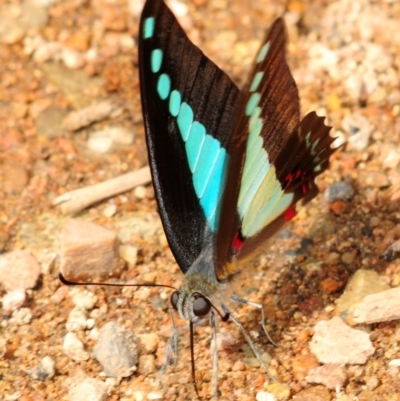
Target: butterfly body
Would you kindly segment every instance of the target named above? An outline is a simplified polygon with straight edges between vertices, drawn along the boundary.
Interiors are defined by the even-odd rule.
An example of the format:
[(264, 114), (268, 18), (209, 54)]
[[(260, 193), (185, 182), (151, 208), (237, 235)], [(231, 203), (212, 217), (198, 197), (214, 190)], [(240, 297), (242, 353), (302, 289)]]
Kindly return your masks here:
[(318, 191), (313, 179), (328, 167), (333, 139), (329, 135), (330, 128), (324, 125), (324, 119), (311, 112), (300, 122), (298, 91), (285, 59), (286, 30), (282, 19), (275, 20), (258, 53), (248, 82), (243, 90), (239, 90), (229, 77), (192, 44), (163, 0), (147, 0), (142, 14), (139, 43), (139, 63), (142, 104), (149, 158), (159, 211), (170, 247), (184, 276), (181, 288), (171, 296), (171, 303), (181, 316), (193, 324), (216, 311), (222, 316), (227, 310), (224, 304), (215, 305), (213, 300), (221, 293), (226, 292), (244, 261), (265, 249), (265, 242), (295, 215), (295, 205), (298, 200), (309, 201)]
[(206, 315), (200, 314), (196, 314), (193, 304), (196, 299), (198, 299), (198, 294), (202, 297), (212, 300), (216, 296), (221, 294), (227, 289), (227, 283), (219, 282), (215, 274), (215, 270), (213, 262), (213, 253), (206, 249), (204, 253), (196, 260), (186, 273), (183, 281), (179, 289), (176, 293), (177, 297), (175, 306), (181, 317), (188, 321), (195, 323), (202, 319)]

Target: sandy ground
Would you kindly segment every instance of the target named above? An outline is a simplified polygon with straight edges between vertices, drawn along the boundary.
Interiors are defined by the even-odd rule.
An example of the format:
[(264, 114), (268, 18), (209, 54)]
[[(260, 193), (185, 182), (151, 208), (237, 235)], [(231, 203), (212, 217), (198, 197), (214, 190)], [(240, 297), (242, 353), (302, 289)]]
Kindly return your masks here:
[[(147, 166), (146, 148), (141, 114), (137, 62), (138, 27), (142, 1), (20, 1), (0, 2), (0, 253), (28, 249), (40, 263), (42, 274), (34, 288), (27, 290), (25, 302), (16, 311), (4, 310), (0, 331), (0, 398), (4, 400), (82, 400), (72, 390), (85, 376), (108, 383), (108, 395), (107, 400), (137, 400), (148, 399), (185, 400), (195, 399), (190, 379), (188, 335), (179, 319), (181, 350), (176, 368), (164, 373), (160, 370), (171, 329), (168, 311), (169, 289), (123, 289), (88, 287), (98, 298), (89, 314), (94, 326), (76, 333), (89, 357), (77, 362), (63, 352), (67, 318), (73, 308), (72, 295), (85, 289), (64, 287), (58, 280), (59, 231), (67, 218), (53, 202), (58, 195)], [(331, 168), (317, 180), (322, 192), (336, 181), (348, 182), (354, 195), (329, 204), (322, 194), (308, 204), (268, 248), (253, 270), (240, 280), (240, 295), (264, 305), (270, 334), (282, 347), (272, 347), (261, 331), (259, 311), (243, 306), (234, 311), (263, 352), (269, 353), (271, 370), (287, 387), (274, 384), (253, 359), (235, 325), (219, 323), (221, 334), (232, 341), (220, 351), (219, 382), (222, 400), (268, 399), (263, 391), (272, 393), (279, 399), (314, 400), (400, 400), (399, 372), (388, 363), (400, 357), (398, 321), (355, 326), (368, 334), (376, 351), (365, 363), (341, 367), (344, 379), (336, 389), (306, 379), (311, 369), (320, 365), (308, 346), (316, 323), (340, 314), (336, 306), (350, 277), (360, 268), (375, 271), (391, 288), (400, 285), (400, 259), (383, 259), (384, 250), (400, 237), (399, 215), (400, 183), (400, 3), (395, 1), (312, 1), (176, 0), (172, 5), (190, 38), (241, 86), (266, 29), (277, 16), (284, 16), (289, 31), (288, 58), (300, 92), (303, 115), (312, 110), (327, 116), (333, 134), (348, 142), (332, 159)], [(183, 278), (167, 245), (157, 213), (153, 191), (149, 184), (100, 202), (72, 217), (110, 228), (137, 251), (136, 262), (126, 267), (120, 281), (148, 281), (177, 286)], [(107, 379), (92, 353), (98, 329), (113, 319), (133, 331), (134, 335), (157, 334), (153, 350), (139, 350), (139, 364), (132, 376), (121, 380)], [(207, 324), (196, 329), (195, 346), (197, 377), (202, 398), (209, 399), (211, 392), (211, 330)], [(61, 124), (68, 113), (105, 100), (113, 101), (112, 111), (101, 120), (73, 132)], [(102, 152), (91, 142), (98, 132), (112, 126), (120, 135)], [(54, 373), (40, 380), (31, 372), (46, 355), (55, 363)]]

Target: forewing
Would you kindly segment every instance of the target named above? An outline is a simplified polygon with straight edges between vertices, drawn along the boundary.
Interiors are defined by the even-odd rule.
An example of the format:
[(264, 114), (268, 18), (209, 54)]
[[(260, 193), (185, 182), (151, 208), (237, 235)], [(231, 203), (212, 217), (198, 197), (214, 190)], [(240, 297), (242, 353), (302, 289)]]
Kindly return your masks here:
[(188, 38), (169, 9), (162, 0), (147, 0), (141, 18), (139, 42), (139, 59), (140, 81), (143, 114), (145, 125), (149, 159), (159, 211), (170, 247), (182, 271), (185, 272), (199, 255), (205, 245), (214, 246), (215, 233), (218, 225), (221, 195), (226, 179), (227, 152), (226, 148), (232, 133), (241, 93), (228, 76), (204, 55)]

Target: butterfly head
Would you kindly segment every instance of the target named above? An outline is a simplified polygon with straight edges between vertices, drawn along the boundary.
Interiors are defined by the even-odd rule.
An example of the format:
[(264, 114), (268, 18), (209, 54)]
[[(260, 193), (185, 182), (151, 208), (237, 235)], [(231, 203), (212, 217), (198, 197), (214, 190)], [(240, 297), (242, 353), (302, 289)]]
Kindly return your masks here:
[(211, 311), (212, 305), (210, 300), (199, 292), (194, 292), (188, 293), (180, 291), (174, 291), (171, 296), (170, 301), (172, 306), (179, 314), (182, 318), (191, 322), (196, 323), (207, 317)]
[(222, 292), (225, 288), (225, 284), (218, 281), (215, 274), (215, 270), (213, 262), (212, 248), (207, 248), (192, 265), (186, 273), (179, 290), (173, 292), (170, 299), (171, 305), (179, 314), (182, 318), (192, 323), (196, 323), (206, 318), (210, 315), (211, 310), (215, 308), (211, 300), (213, 296)]

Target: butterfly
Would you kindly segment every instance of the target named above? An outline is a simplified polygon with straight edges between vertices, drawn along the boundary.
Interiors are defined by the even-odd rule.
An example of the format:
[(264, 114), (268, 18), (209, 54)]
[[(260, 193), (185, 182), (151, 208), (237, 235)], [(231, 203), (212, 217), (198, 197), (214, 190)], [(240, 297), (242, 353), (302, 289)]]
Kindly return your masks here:
[[(286, 31), (283, 19), (278, 19), (272, 24), (256, 57), (247, 85), (241, 91), (225, 73), (210, 60), (190, 41), (173, 14), (163, 0), (147, 0), (142, 13), (139, 34), (139, 66), (142, 107), (149, 160), (158, 208), (170, 248), (184, 276), (181, 287), (171, 294), (171, 305), (189, 324), (192, 339), (194, 325), (209, 317), (216, 337), (215, 317), (233, 321), (243, 332), (255, 352), (250, 339), (219, 296), (229, 290), (230, 284), (244, 266), (243, 262), (265, 249), (264, 242), (280, 229), (284, 223), (294, 217), (296, 201), (302, 200), (304, 204), (319, 192), (313, 179), (328, 167), (334, 139), (329, 136), (330, 127), (324, 125), (324, 118), (311, 111), (301, 122), (298, 91), (285, 58)], [(214, 350), (213, 386), (216, 394), (216, 350)], [(247, 303), (243, 299), (233, 296), (236, 301)], [(194, 377), (194, 365), (192, 361), (192, 377)]]

